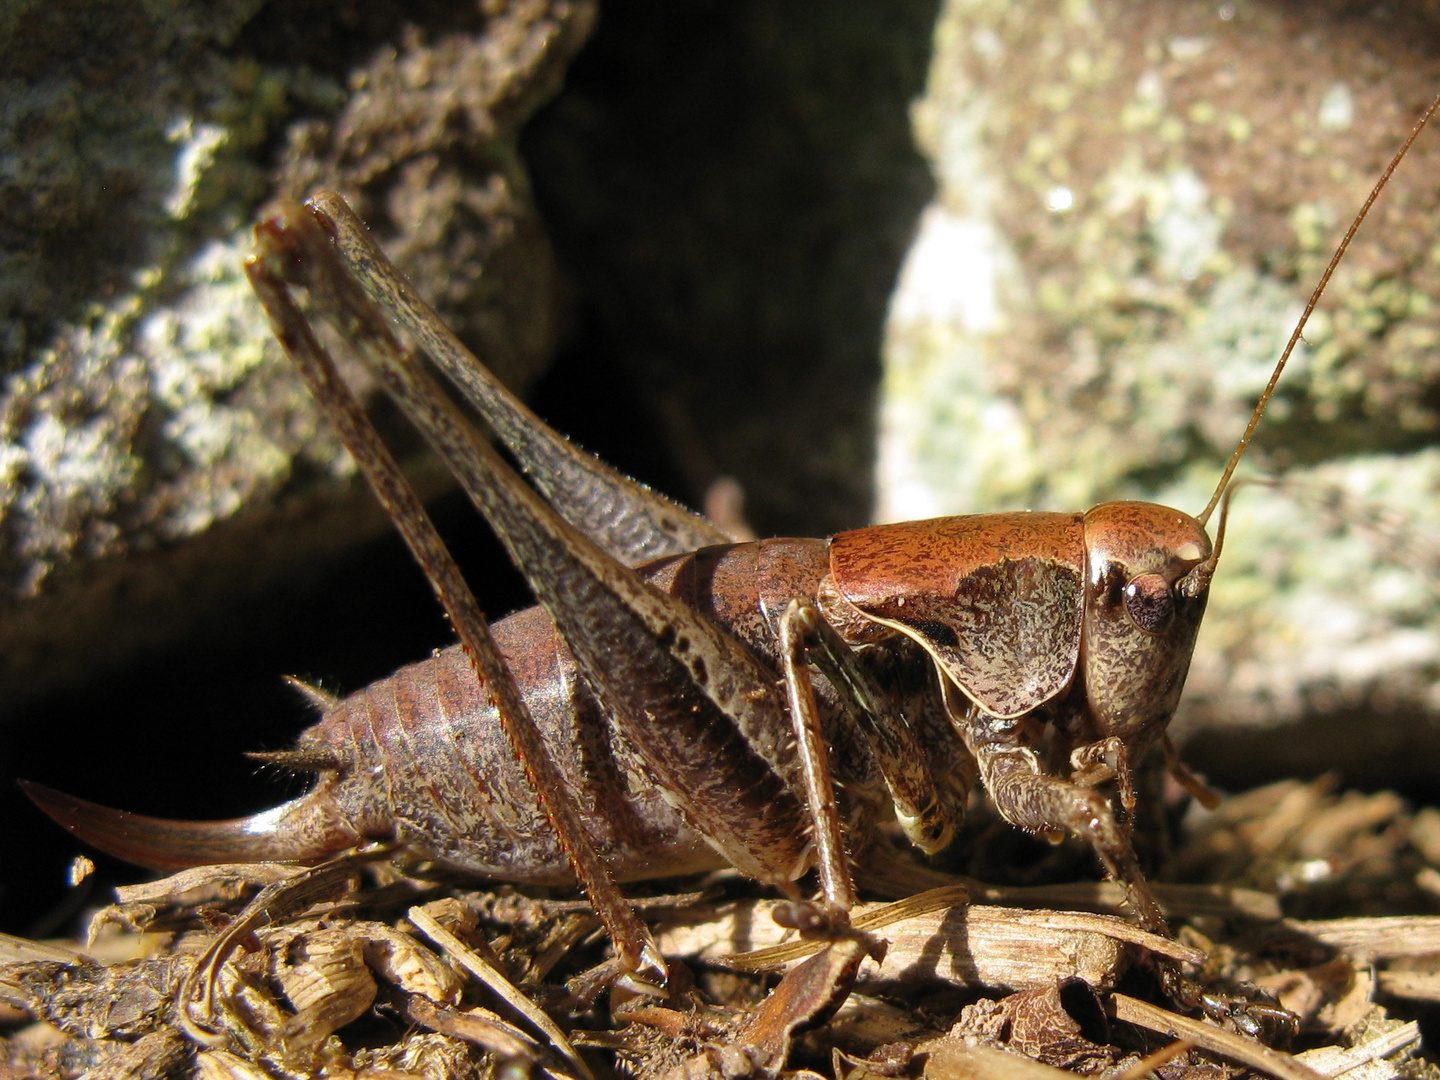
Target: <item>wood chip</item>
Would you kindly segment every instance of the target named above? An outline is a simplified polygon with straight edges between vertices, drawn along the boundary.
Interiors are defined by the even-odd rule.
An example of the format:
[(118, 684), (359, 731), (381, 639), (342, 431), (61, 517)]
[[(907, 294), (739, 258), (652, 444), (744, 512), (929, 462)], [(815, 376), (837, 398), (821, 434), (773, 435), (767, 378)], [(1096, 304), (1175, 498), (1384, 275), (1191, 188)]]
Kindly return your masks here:
[(1395, 959), (1427, 956), (1440, 954), (1440, 916), (1383, 916), (1310, 921), (1287, 919), (1281, 924), (1285, 929), (1314, 939), (1341, 951), (1361, 965)]
[[(1147, 934), (1128, 921), (1108, 915), (972, 905), (929, 910), (906, 908), (899, 919), (888, 918), (902, 905), (864, 905), (854, 920), (856, 927), (880, 935), (889, 946), (884, 962), (863, 961), (858, 977), (859, 985), (872, 985), (905, 981), (943, 981), (965, 986), (1020, 990), (1050, 985), (1075, 976), (1099, 988), (1111, 987), (1129, 964), (1135, 945), (1186, 963), (1202, 964), (1205, 954), (1174, 941)], [(818, 944), (801, 941), (780, 943), (785, 932), (769, 917), (774, 902), (748, 901), (720, 907), (712, 919), (659, 931), (657, 940), (666, 954), (696, 957), (741, 970), (766, 970), (786, 966), (818, 951)]]
[(1338, 1047), (1317, 1048), (1299, 1054), (1295, 1057), (1325, 1077), (1335, 1078), (1343, 1076), (1348, 1080), (1388, 1080), (1400, 1074), (1400, 1064), (1382, 1060), (1418, 1044), (1422, 1036), (1418, 1023), (1412, 1022), (1396, 1026), (1393, 1030), (1361, 1045), (1347, 1049)]
[(303, 868), (281, 863), (256, 863), (252, 864), (223, 864), (195, 867), (152, 881), (116, 887), (114, 891), (118, 905), (137, 903), (162, 903), (184, 906), (238, 899), (247, 893), (303, 873)]

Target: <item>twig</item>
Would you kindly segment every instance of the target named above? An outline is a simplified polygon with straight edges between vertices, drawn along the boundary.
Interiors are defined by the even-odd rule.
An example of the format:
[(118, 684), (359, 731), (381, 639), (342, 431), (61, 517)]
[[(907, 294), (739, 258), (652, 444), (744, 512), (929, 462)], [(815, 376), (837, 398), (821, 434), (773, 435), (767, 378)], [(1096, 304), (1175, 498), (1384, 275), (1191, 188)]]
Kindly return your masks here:
[(1119, 993), (1112, 995), (1116, 1018), (1172, 1037), (1192, 1039), (1196, 1045), (1251, 1067), (1281, 1080), (1325, 1080), (1322, 1075), (1290, 1055), (1272, 1049), (1251, 1038), (1225, 1031), (1199, 1020), (1175, 1014)]
[(547, 1014), (521, 993), (505, 975), (467, 946), (420, 906), (414, 906), (407, 913), (408, 920), (435, 944), (468, 970), (542, 1034), (573, 1065), (584, 1080), (595, 1080), (593, 1074), (564, 1033)]

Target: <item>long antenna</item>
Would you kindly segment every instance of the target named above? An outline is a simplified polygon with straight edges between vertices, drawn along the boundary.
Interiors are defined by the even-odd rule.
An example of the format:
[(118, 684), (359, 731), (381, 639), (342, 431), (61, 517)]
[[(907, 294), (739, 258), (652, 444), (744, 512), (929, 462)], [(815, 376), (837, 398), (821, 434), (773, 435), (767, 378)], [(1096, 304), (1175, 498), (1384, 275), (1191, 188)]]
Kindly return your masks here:
[(1301, 337), (1304, 327), (1356, 233), (1391, 176), (1429, 121), (1440, 108), (1440, 95), (1436, 96), (1383, 172), (1340, 243), (1308, 301), (1303, 313), (1295, 327), (1257, 404), (1241, 439), (1230, 459), (1209, 502), (1198, 520), (1204, 526), (1219, 501), (1249, 443), (1290, 356)]

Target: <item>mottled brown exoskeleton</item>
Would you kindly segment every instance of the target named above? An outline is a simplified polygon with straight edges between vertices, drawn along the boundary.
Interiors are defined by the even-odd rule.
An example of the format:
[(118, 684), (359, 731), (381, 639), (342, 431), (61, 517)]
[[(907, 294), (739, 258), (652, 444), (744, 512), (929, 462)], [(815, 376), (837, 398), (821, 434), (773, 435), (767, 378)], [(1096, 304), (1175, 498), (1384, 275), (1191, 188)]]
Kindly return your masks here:
[[(1204, 531), (1271, 390), (1267, 390), (1207, 509), (1198, 517), (1146, 502), (1109, 502), (1084, 513), (1004, 513), (875, 526), (830, 537), (733, 543), (712, 524), (625, 478), (556, 435), (493, 380), (389, 265), (339, 197), (324, 193), (305, 206), (286, 205), (260, 223), (248, 272), (280, 338), (430, 577), (462, 642), (337, 702), (279, 760), (317, 776), (307, 795), (249, 819), (202, 823), (164, 821), (113, 811), (30, 784), (27, 789), (47, 813), (96, 846), (149, 868), (170, 869), (212, 861), (320, 860), (366, 841), (389, 841), (466, 872), (512, 882), (582, 884), (608, 928), (632, 983), (663, 981), (665, 964), (614, 883), (731, 865), (798, 898), (796, 879), (817, 866), (824, 900), (811, 914), (834, 932), (855, 900), (850, 864), (867, 860), (887, 801), (912, 843), (931, 853), (949, 842), (977, 776), (1007, 821), (1035, 833), (1085, 837), (1146, 930), (1168, 929), (1130, 847), (1131, 767), (1158, 742), (1178, 777), (1196, 787), (1175, 759), (1164, 731), (1178, 703), (1219, 552)], [(416, 499), (344, 385), (292, 292), (299, 287), (336, 338), (365, 362), (444, 458), (499, 535), (541, 602), (488, 627)], [(417, 362), (411, 346), (428, 354), (512, 451), (533, 487), (511, 470)], [(1114, 782), (1122, 812), (1101, 787)]]

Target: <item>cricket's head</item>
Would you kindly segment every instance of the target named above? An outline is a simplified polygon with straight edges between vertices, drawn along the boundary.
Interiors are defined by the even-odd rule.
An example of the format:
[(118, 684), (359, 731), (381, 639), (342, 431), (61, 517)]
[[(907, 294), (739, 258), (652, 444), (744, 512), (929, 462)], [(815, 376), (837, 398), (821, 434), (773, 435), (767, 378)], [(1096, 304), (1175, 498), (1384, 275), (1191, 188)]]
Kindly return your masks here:
[(1109, 502), (1093, 508), (1084, 517), (1086, 561), (1085, 599), (1080, 664), (1087, 699), (1100, 737), (1118, 736), (1128, 742), (1165, 727), (1177, 705), (1208, 596), (1208, 574), (1204, 569), (1212, 558), (1212, 544), (1199, 520), (1174, 509), (1143, 502)]

